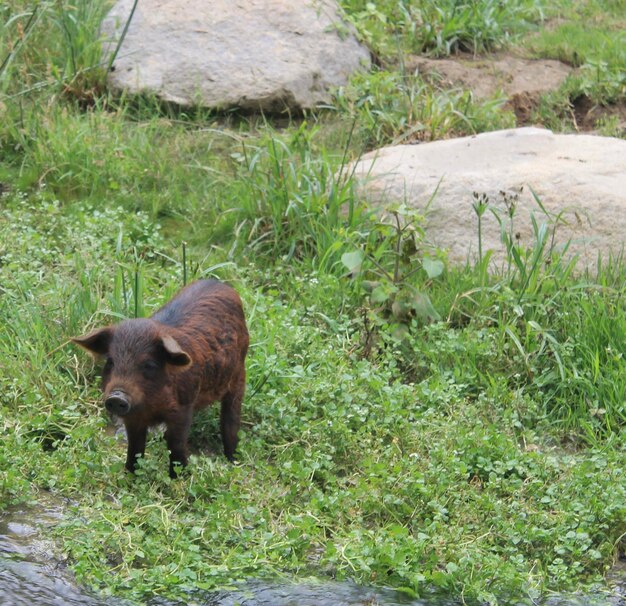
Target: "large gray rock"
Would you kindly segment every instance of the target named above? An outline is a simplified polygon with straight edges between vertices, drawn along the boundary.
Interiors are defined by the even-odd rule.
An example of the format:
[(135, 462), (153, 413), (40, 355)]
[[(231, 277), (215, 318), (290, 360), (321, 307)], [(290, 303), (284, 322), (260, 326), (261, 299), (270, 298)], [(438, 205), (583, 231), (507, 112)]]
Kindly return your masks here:
[[(425, 226), (427, 238), (433, 246), (447, 250), (452, 263), (462, 263), (478, 255), (478, 219), (473, 207), (477, 196), (483, 195), (515, 241), (525, 247), (533, 246), (535, 239), (531, 216), (554, 229), (554, 243), (559, 248), (571, 241), (569, 253), (580, 253), (583, 265), (592, 266), (600, 252), (605, 259), (611, 253), (621, 253), (626, 237), (626, 140), (586, 135), (556, 135), (546, 129), (521, 128), (415, 145), (402, 145), (384, 148), (363, 156), (354, 168), (364, 194), (370, 201), (381, 206), (401, 202), (421, 210), (426, 216)], [(501, 263), (505, 258), (505, 249), (501, 240), (501, 227), (493, 212), (487, 210), (482, 219), (483, 251), (494, 250), (494, 261)], [(514, 207), (512, 225), (508, 214), (512, 203)], [(534, 199), (533, 190), (541, 201), (541, 205)]]
[[(311, 108), (330, 100), (329, 89), (344, 84), (355, 70), (370, 66), (369, 52), (359, 44), (340, 19), (335, 0), (185, 0), (139, 0), (137, 7), (109, 78), (109, 85), (116, 90), (153, 94), (165, 101), (184, 106), (197, 105), (214, 108), (235, 107), (273, 112), (291, 109)], [(101, 26), (111, 53), (132, 10), (133, 0), (118, 0)]]

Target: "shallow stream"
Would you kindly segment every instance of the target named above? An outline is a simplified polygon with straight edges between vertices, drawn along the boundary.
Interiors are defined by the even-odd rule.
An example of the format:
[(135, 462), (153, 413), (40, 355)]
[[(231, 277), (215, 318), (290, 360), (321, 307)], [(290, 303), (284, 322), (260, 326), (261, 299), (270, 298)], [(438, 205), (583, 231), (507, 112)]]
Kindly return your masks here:
[[(73, 580), (62, 559), (55, 551), (53, 541), (47, 536), (47, 530), (62, 518), (63, 505), (48, 499), (35, 507), (14, 508), (0, 515), (0, 606), (130, 606), (128, 602), (111, 598), (98, 598), (80, 588)], [(363, 587), (352, 583), (322, 582), (311, 581), (298, 584), (251, 581), (243, 590), (194, 595), (193, 603), (205, 606), (460, 606), (461, 600), (413, 600), (396, 591)], [(615, 590), (612, 595), (574, 596), (570, 595), (554, 596), (542, 602), (546, 606), (626, 606), (626, 564), (616, 571)], [(180, 606), (180, 604), (154, 597), (146, 606)]]
[(72, 582), (71, 577), (62, 561), (54, 551), (54, 544), (46, 535), (46, 530), (59, 521), (62, 514), (62, 506), (49, 501), (36, 508), (16, 508), (0, 515), (0, 606), (123, 606), (124, 602), (111, 600), (106, 601), (92, 597)]

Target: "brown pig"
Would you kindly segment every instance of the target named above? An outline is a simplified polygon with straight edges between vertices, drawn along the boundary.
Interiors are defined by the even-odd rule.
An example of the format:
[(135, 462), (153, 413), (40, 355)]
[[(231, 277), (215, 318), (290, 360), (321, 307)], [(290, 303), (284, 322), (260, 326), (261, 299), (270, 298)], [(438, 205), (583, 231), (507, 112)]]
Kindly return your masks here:
[(148, 427), (163, 423), (166, 427), (165, 437), (170, 453), (170, 477), (176, 477), (175, 464), (186, 465), (188, 460), (188, 438), (193, 412), (206, 407), (218, 399), (221, 403), (220, 427), (225, 456), (232, 461), (237, 447), (241, 405), (245, 389), (245, 362), (249, 341), (241, 300), (233, 288), (215, 280), (203, 280), (187, 285), (178, 295), (149, 318), (127, 320), (115, 325), (102, 328), (71, 340), (96, 355), (106, 359), (102, 374), (102, 385), (105, 407), (124, 421), (128, 440), (126, 468), (134, 473), (137, 457), (144, 454)]

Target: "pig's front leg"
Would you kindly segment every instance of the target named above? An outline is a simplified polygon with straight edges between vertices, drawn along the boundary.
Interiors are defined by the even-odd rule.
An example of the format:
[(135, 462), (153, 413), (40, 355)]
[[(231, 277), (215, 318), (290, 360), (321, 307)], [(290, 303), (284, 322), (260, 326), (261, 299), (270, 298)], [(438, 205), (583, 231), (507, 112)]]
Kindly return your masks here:
[(191, 421), (191, 414), (168, 423), (165, 435), (166, 442), (170, 453), (170, 459), (169, 474), (172, 479), (178, 476), (174, 467), (178, 464), (184, 467), (188, 462), (188, 451), (187, 444)]
[(146, 442), (147, 428), (145, 425), (137, 425), (127, 422), (125, 422), (128, 443), (126, 465), (125, 463), (126, 469), (132, 473), (134, 473), (138, 456), (144, 456)]

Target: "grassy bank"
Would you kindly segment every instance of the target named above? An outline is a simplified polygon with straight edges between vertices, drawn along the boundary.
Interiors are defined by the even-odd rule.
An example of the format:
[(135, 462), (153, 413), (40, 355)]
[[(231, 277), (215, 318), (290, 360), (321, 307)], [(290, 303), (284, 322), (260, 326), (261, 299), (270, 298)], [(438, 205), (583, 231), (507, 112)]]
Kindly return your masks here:
[[(556, 256), (547, 263), (541, 238), (529, 252), (511, 248), (510, 271), (489, 276), (480, 264), (457, 269), (420, 254), (420, 217), (406, 231), (379, 221), (357, 197), (345, 165), (365, 149), (405, 137), (432, 139), (511, 125), (511, 117), (492, 102), (477, 103), (467, 91), (448, 91), (405, 76), (393, 64), (338, 91), (335, 110), (313, 115), (279, 130), (263, 119), (168, 112), (147, 100), (120, 101), (104, 95), (93, 31), (104, 7), (90, 2), (71, 7), (13, 2), (2, 8), (0, 91), (0, 322), (4, 330), (0, 342), (0, 506), (31, 500), (45, 489), (70, 500), (68, 514), (56, 533), (79, 580), (98, 591), (140, 599), (153, 594), (184, 598), (190, 589), (212, 589), (256, 576), (333, 577), (401, 588), (411, 595), (442, 594), (495, 602), (599, 585), (623, 545), (626, 528), (626, 361), (625, 267), (619, 260), (605, 261), (595, 271), (582, 276)], [(155, 434), (135, 478), (123, 473), (125, 446), (110, 432), (99, 400), (97, 367), (68, 343), (69, 337), (120, 318), (149, 315), (188, 280), (212, 275), (230, 281), (242, 294), (252, 337), (238, 466), (228, 465), (219, 452), (217, 409), (196, 418), (191, 441), (196, 456), (180, 479), (168, 479), (165, 443)], [(396, 3), (344, 3), (360, 32), (383, 58), (401, 52), (436, 51), (431, 39), (442, 40), (441, 53), (455, 48), (492, 49), (541, 27), (541, 7), (527, 2), (507, 14), (488, 2), (475, 4), (484, 13), (459, 17), (457, 38), (432, 33), (412, 8), (399, 22)], [(472, 26), (487, 14), (496, 21), (488, 33)], [(442, 12), (441, 29), (451, 22), (455, 14)]]

